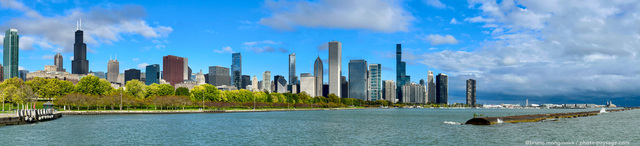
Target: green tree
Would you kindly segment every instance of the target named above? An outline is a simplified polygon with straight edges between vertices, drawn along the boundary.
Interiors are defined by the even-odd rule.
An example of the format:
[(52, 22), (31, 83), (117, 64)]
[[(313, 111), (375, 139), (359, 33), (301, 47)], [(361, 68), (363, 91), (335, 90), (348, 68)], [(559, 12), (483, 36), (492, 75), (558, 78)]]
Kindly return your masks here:
[(146, 93), (145, 89), (146, 85), (138, 80), (134, 79), (133, 80), (127, 81), (125, 86), (126, 88), (126, 93), (138, 99), (144, 99)]
[(220, 101), (220, 93), (216, 87), (212, 85), (208, 84), (202, 84), (204, 85), (199, 85), (194, 87), (191, 91), (190, 94), (190, 99), (193, 101), (202, 101), (202, 97), (204, 96), (205, 100), (210, 101)]
[(185, 87), (180, 87), (176, 89), (175, 94), (175, 95), (180, 96), (190, 96), (189, 89)]
[(154, 83), (150, 85), (145, 88), (145, 92), (146, 92), (145, 98), (149, 98), (156, 97), (158, 96), (159, 88), (160, 85), (155, 83)]
[(76, 84), (75, 91), (86, 95), (107, 95), (113, 89), (108, 81), (104, 79), (101, 79), (97, 77), (92, 75), (87, 75), (89, 76), (82, 77), (78, 83)]
[(172, 85), (168, 84), (160, 84), (158, 87), (158, 96), (163, 96), (174, 95), (175, 91), (175, 89)]

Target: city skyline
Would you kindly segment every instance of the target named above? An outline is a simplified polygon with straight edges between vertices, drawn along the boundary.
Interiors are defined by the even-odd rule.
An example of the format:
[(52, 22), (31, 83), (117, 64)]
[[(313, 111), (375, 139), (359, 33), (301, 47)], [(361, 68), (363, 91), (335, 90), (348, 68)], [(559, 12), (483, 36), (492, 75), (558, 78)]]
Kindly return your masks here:
[[(593, 19), (601, 19), (611, 23), (589, 26), (611, 31), (616, 35), (606, 34), (601, 35), (626, 41), (611, 41), (619, 44), (602, 41), (592, 41), (583, 37), (576, 37), (577, 41), (568, 41), (561, 38), (574, 38), (552, 33), (561, 24), (569, 24), (547, 14), (553, 12), (543, 5), (537, 5), (532, 2), (515, 3), (511, 1), (458, 3), (434, 1), (430, 3), (419, 1), (394, 2), (370, 1), (360, 6), (348, 3), (344, 6), (331, 5), (336, 1), (325, 0), (314, 2), (299, 2), (281, 3), (270, 1), (258, 1), (248, 4), (238, 4), (231, 2), (223, 2), (231, 11), (242, 10), (261, 11), (256, 16), (239, 12), (237, 19), (225, 18), (214, 21), (187, 23), (192, 18), (209, 15), (198, 15), (180, 19), (170, 15), (165, 18), (162, 7), (147, 3), (132, 4), (113, 2), (111, 7), (86, 2), (72, 3), (47, 3), (2, 1), (3, 20), (0, 25), (3, 31), (14, 27), (20, 31), (20, 67), (32, 71), (41, 70), (44, 65), (54, 65), (53, 56), (60, 51), (64, 58), (63, 68), (71, 72), (73, 49), (73, 32), (76, 28), (74, 23), (82, 18), (89, 70), (94, 72), (107, 71), (108, 56), (119, 55), (119, 72), (133, 68), (143, 70), (147, 64), (162, 64), (161, 56), (174, 55), (190, 59), (188, 66), (195, 70), (206, 70), (210, 66), (231, 67), (230, 53), (241, 52), (244, 64), (242, 75), (260, 75), (266, 71), (271, 71), (272, 76), (279, 75), (287, 76), (287, 55), (296, 49), (297, 73), (312, 73), (313, 61), (318, 57), (328, 60), (328, 42), (334, 40), (342, 42), (342, 77), (348, 74), (346, 67), (349, 60), (364, 59), (368, 62), (382, 65), (381, 79), (395, 81), (394, 44), (403, 44), (402, 58), (406, 63), (406, 74), (412, 76), (410, 82), (417, 82), (421, 79), (427, 79), (427, 71), (432, 70), (434, 74), (445, 73), (449, 75), (449, 103), (465, 103), (465, 80), (472, 78), (478, 80), (477, 103), (520, 103), (527, 98), (534, 103), (598, 103), (606, 101), (638, 103), (638, 85), (628, 85), (627, 82), (639, 81), (636, 57), (622, 54), (636, 54), (638, 49), (623, 46), (639, 46), (631, 41), (633, 35), (620, 32), (617, 28), (638, 29), (611, 19), (622, 19), (629, 20), (630, 14), (637, 10), (621, 9), (611, 14), (598, 15)], [(305, 8), (304, 3), (316, 4), (317, 10), (354, 7), (370, 11), (369, 5), (392, 9), (397, 18), (381, 21), (399, 25), (381, 26), (370, 24), (355, 24), (351, 26), (341, 26), (334, 23), (309, 21), (313, 24), (302, 23), (291, 15), (312, 15), (307, 13), (298, 14), (285, 10), (280, 10), (278, 6), (292, 6)], [(506, 14), (531, 16), (535, 23), (527, 23), (490, 12), (495, 9)], [(103, 22), (106, 18), (100, 13), (139, 14), (128, 16), (113, 15), (114, 20), (127, 20), (120, 23)], [(62, 29), (51, 32), (45, 27), (34, 29), (40, 22), (52, 22)], [(584, 32), (570, 30), (578, 34), (599, 36), (599, 32)], [(215, 6), (210, 2), (201, 7), (194, 7), (195, 11)], [(202, 2), (186, 2), (178, 7), (189, 7)], [(113, 27), (114, 32), (106, 33), (100, 29)], [(289, 24), (277, 24), (277, 19), (284, 19)], [(594, 44), (587, 47), (581, 45), (573, 46), (572, 42), (579, 44)], [(51, 5), (52, 9), (40, 9), (46, 4)], [(176, 14), (193, 13), (192, 9)], [(214, 25), (221, 22), (233, 22), (228, 24)], [(606, 5), (624, 5), (617, 2)], [(581, 5), (575, 3), (555, 5)], [(612, 18), (614, 14), (625, 17)], [(424, 14), (430, 12), (438, 12), (433, 15)], [(216, 18), (221, 15), (208, 14)], [(554, 86), (543, 86), (551, 82)], [(557, 12), (560, 16), (569, 14)], [(592, 85), (591, 81), (602, 83)], [(69, 15), (75, 11), (79, 15)], [(328, 62), (323, 62), (328, 70)], [(628, 66), (632, 69), (620, 70)], [(581, 29), (586, 26), (574, 26)], [(185, 35), (195, 33), (193, 37)]]

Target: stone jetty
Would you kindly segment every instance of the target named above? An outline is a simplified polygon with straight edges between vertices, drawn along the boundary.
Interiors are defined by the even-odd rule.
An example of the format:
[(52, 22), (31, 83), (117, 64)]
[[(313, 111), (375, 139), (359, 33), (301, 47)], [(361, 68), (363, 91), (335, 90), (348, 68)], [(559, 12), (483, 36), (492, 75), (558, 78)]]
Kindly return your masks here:
[(26, 109), (22, 110), (17, 110), (15, 114), (10, 116), (4, 117), (0, 117), (0, 126), (11, 125), (15, 125), (32, 123), (45, 121), (52, 120), (56, 119), (61, 117), (61, 114), (57, 113), (56, 113), (51, 109)]
[[(477, 125), (491, 125), (501, 123), (509, 123), (532, 122), (536, 122), (546, 120), (558, 119), (563, 118), (573, 118), (589, 116), (597, 115), (605, 111), (597, 111), (580, 112), (566, 113), (554, 113), (546, 114), (524, 115), (509, 116), (499, 117), (477, 117), (469, 120), (464, 124)], [(632, 108), (616, 109), (606, 110), (606, 112), (614, 112), (638, 109), (638, 107), (634, 107), (636, 108)]]

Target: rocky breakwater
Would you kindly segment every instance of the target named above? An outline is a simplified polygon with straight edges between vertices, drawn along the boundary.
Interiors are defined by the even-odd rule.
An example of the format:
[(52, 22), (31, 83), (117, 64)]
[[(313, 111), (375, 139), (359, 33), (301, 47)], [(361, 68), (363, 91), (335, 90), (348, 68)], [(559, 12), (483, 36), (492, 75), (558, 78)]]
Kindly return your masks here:
[(32, 123), (53, 120), (61, 117), (61, 114), (57, 113), (56, 113), (51, 109), (30, 109), (26, 110), (16, 110), (16, 111), (15, 115), (13, 115), (5, 117), (1, 117), (0, 120), (0, 126), (11, 125), (27, 124)]

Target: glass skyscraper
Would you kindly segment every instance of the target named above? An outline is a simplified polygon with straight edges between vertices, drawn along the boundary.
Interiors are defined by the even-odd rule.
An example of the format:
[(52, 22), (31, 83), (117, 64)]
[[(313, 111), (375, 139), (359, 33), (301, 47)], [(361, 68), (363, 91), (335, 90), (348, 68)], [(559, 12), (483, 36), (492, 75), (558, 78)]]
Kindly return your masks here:
[(466, 82), (466, 104), (471, 106), (475, 106), (476, 104), (476, 80), (472, 79), (468, 79)]
[(348, 91), (349, 89), (348, 96), (349, 98), (362, 99), (360, 100), (368, 101), (368, 67), (367, 61), (363, 60), (350, 60), (349, 65), (349, 80)]
[(315, 59), (314, 67), (315, 85), (315, 96), (323, 96), (323, 63), (320, 57), (317, 57), (316, 61)]
[(292, 85), (296, 85), (298, 80), (296, 74), (296, 63), (295, 59), (296, 59), (295, 53), (291, 53), (290, 55), (289, 53), (289, 84)]
[(19, 77), (19, 67), (18, 63), (19, 55), (19, 36), (17, 33), (17, 29), (10, 29), (5, 32), (5, 34), (3, 42), (3, 75), (4, 80), (15, 77)]
[(242, 60), (241, 53), (237, 52), (239, 53), (233, 53), (232, 56), (231, 76), (232, 81), (232, 85), (236, 86), (237, 89), (241, 89), (241, 84), (242, 66)]
[(397, 71), (396, 69), (397, 81), (397, 93), (396, 95), (399, 99), (399, 101), (404, 102), (405, 102), (402, 95), (402, 89), (401, 91), (403, 85), (410, 83), (410, 76), (407, 76), (406, 73), (406, 62), (402, 61), (401, 59), (402, 57), (401, 44), (397, 44), (396, 47), (396, 65)]
[(381, 72), (381, 64), (369, 64), (369, 99), (372, 101), (381, 100), (382, 98), (382, 91)]
[(146, 66), (146, 70), (145, 79), (146, 77), (145, 83), (146, 85), (150, 85), (154, 83), (159, 84), (160, 76), (160, 71), (159, 64), (152, 64), (154, 65), (150, 65)]
[(441, 73), (436, 76), (436, 103), (441, 104), (448, 104), (448, 76), (445, 74)]

